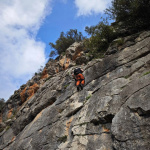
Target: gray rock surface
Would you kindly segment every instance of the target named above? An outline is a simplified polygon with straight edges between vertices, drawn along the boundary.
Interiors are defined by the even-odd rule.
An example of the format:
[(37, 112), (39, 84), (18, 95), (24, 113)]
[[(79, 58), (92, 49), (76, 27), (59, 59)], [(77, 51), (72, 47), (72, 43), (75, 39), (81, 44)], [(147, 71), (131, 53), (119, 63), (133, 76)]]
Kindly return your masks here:
[[(35, 95), (23, 104), (17, 113), (10, 127), (6, 130), (0, 133), (0, 149), (7, 150), (149, 150), (150, 148), (150, 70), (150, 32), (146, 31), (134, 37), (134, 44), (130, 44), (119, 52), (101, 59), (93, 60), (83, 67), (86, 84), (83, 90), (78, 93), (71, 75), (72, 68), (59, 72), (45, 82), (37, 91)], [(126, 37), (126, 41), (129, 41), (130, 37)], [(72, 51), (68, 49), (68, 56)]]

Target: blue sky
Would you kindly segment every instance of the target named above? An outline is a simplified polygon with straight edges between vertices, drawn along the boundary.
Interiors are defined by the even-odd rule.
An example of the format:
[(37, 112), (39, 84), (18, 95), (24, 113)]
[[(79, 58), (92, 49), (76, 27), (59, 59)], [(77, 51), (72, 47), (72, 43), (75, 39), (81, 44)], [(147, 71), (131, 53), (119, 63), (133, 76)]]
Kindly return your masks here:
[(0, 98), (4, 98), (6, 100), (13, 94), (15, 90), (19, 89), (21, 85), (26, 83), (40, 67), (40, 66), (44, 66), (49, 57), (50, 49), (49, 42), (55, 42), (58, 38), (61, 31), (66, 32), (65, 33), (71, 29), (76, 29), (81, 32), (86, 36), (86, 34), (84, 30), (86, 26), (96, 25), (100, 21), (100, 17), (104, 16), (103, 12), (110, 4), (112, 0), (47, 0), (10, 0), (0, 0), (0, 17), (1, 21), (0, 28)]
[(82, 15), (78, 16), (78, 9), (74, 1), (70, 1), (56, 0), (57, 1), (53, 2), (53, 9), (51, 14), (47, 16), (44, 23), (41, 27), (37, 35), (37, 39), (38, 38), (46, 43), (46, 54), (47, 58), (50, 52), (50, 47), (47, 43), (51, 42), (55, 43), (59, 36), (62, 31), (66, 33), (68, 31), (71, 29), (76, 29), (81, 32), (85, 36), (87, 36), (86, 32), (84, 30), (86, 25), (87, 26), (96, 25), (100, 20), (100, 18), (104, 15), (101, 13), (95, 13)]

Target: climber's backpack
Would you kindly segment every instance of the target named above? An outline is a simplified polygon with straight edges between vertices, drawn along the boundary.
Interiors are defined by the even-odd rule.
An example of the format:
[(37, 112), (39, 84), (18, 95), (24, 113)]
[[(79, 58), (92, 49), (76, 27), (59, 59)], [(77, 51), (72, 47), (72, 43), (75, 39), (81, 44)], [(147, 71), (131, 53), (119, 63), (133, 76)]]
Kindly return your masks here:
[(80, 68), (76, 68), (74, 71), (74, 75), (78, 75), (78, 74), (83, 72)]

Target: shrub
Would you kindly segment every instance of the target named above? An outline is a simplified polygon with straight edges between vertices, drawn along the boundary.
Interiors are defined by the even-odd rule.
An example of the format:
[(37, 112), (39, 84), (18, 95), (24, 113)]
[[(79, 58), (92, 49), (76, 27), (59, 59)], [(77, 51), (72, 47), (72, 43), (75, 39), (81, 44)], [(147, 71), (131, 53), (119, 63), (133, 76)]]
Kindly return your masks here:
[(105, 20), (104, 20), (100, 22), (95, 26), (87, 27), (86, 26), (85, 31), (90, 35), (92, 36), (88, 39), (86, 39), (85, 38), (84, 43), (85, 48), (90, 50), (89, 53), (95, 58), (100, 57), (104, 56), (103, 55), (106, 51), (109, 45), (117, 36), (117, 34), (114, 28), (108, 24), (107, 19)]
[(61, 137), (58, 137), (60, 138), (56, 141), (63, 143), (61, 142), (65, 143), (67, 140), (67, 136), (65, 135)]
[(5, 104), (5, 100), (2, 98), (0, 98), (0, 114), (2, 111), (3, 107)]

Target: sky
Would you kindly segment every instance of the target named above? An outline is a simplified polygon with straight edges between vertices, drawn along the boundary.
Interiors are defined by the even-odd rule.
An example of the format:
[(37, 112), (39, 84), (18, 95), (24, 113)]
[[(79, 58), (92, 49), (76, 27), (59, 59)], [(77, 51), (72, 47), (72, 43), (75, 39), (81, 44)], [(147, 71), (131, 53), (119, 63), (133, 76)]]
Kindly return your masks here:
[(100, 18), (104, 16), (104, 10), (111, 4), (111, 0), (48, 0), (0, 0), (0, 64), (0, 98), (4, 98), (6, 100), (13, 94), (15, 90), (19, 89), (21, 85), (26, 83), (34, 74), (34, 73), (38, 71), (40, 67), (45, 65), (48, 60), (51, 49), (48, 42), (56, 43), (55, 42), (59, 37), (62, 31), (65, 33), (71, 29), (76, 29), (80, 32), (82, 32), (84, 36), (87, 36), (84, 30), (86, 26), (90, 26), (98, 24)]

